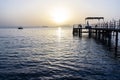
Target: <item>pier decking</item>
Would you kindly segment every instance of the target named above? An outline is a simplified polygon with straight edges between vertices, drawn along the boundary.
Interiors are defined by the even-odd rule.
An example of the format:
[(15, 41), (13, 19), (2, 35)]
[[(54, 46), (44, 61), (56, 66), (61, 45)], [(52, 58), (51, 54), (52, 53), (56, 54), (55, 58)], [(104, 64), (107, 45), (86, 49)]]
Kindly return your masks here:
[[(109, 50), (113, 50), (114, 51), (114, 55), (117, 57), (118, 57), (120, 52), (119, 53), (118, 42), (119, 39), (118, 39), (120, 31), (120, 20), (118, 21), (109, 22), (105, 23), (106, 22), (99, 24), (94, 25), (96, 26), (91, 26), (83, 27), (79, 25), (77, 26), (79, 27), (74, 27), (73, 25), (73, 35), (79, 35), (77, 36), (82, 37), (83, 32), (84, 33), (88, 33), (88, 37), (91, 38), (95, 38), (95, 40), (97, 40), (104, 44), (105, 46), (106, 44)], [(112, 37), (114, 37), (114, 41), (113, 40), (112, 42)], [(114, 42), (114, 46), (113, 47), (113, 42)]]

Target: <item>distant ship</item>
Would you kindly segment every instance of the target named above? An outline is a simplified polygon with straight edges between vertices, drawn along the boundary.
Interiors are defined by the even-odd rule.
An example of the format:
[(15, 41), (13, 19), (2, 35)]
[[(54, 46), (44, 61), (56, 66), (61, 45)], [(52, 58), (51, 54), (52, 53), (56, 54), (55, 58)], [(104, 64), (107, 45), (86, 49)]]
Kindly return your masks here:
[(23, 27), (18, 27), (18, 29), (23, 29)]

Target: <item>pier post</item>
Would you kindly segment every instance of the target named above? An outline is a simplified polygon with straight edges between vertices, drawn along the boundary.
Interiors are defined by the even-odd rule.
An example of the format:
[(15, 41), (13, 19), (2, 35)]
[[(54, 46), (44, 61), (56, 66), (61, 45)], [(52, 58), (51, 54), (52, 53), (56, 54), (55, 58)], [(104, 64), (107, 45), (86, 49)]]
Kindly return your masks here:
[(102, 34), (102, 39), (101, 40), (103, 44), (104, 42), (104, 30), (102, 30), (101, 36)]
[(79, 33), (78, 29), (77, 28), (73, 28), (73, 35), (75, 35)]
[(111, 48), (111, 41), (112, 35), (112, 31), (109, 31), (108, 34), (108, 43), (109, 51)]
[(73, 26), (73, 33), (72, 31), (73, 35), (75, 34), (75, 30)]
[(82, 28), (79, 28), (79, 37), (82, 37)]
[(95, 31), (95, 37), (97, 40), (97, 34), (98, 36), (97, 28)]
[(82, 36), (82, 26), (80, 30), (81, 34), (81, 38)]
[(107, 40), (108, 36), (107, 35), (108, 31), (106, 29), (104, 35), (105, 39), (105, 43), (107, 46)]
[(78, 26), (79, 33), (79, 37), (82, 37), (82, 25), (80, 23)]
[(102, 31), (98, 30), (98, 38), (100, 41), (100, 35), (101, 33), (100, 32)]
[(92, 34), (91, 30), (93, 29), (89, 28), (89, 38), (91, 38), (91, 34)]
[(115, 56), (117, 56), (118, 48), (118, 31), (116, 31), (116, 35), (115, 44)]

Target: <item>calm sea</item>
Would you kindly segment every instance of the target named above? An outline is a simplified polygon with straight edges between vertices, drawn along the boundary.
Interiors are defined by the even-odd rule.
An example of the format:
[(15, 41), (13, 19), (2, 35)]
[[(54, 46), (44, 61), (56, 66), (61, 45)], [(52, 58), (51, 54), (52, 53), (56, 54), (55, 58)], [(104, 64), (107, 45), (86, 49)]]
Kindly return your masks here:
[(84, 35), (83, 38), (76, 37), (72, 35), (72, 28), (33, 28), (29, 29), (27, 28), (22, 30), (14, 29), (0, 29), (0, 80), (71, 80), (77, 80), (75, 79), (82, 80), (120, 80), (120, 64), (119, 60), (110, 56), (112, 54), (108, 51), (107, 51), (103, 45), (91, 38), (90, 40), (87, 36), (88, 35)]

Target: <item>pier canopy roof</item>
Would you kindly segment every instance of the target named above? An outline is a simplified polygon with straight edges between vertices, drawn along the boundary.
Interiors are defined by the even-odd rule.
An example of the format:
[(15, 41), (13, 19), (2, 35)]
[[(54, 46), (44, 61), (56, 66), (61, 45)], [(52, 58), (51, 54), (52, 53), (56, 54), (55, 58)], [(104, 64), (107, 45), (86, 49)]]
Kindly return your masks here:
[(85, 19), (85, 20), (89, 20), (96, 19), (101, 20), (99, 19), (104, 19), (104, 17), (88, 17), (86, 18)]

